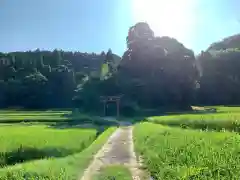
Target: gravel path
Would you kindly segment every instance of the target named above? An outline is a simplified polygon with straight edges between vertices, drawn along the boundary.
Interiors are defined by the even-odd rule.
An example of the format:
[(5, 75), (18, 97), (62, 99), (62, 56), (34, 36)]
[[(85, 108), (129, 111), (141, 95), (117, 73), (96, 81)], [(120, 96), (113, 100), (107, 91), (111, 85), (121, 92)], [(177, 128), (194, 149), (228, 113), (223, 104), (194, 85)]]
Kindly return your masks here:
[(132, 135), (132, 131), (133, 127), (131, 126), (124, 126), (126, 127), (121, 127), (116, 130), (95, 156), (92, 162), (89, 166), (85, 171), (81, 179), (79, 180), (92, 180), (93, 175), (99, 172), (100, 169), (105, 166), (112, 165), (116, 165), (118, 164), (128, 166), (132, 174), (133, 180), (139, 180), (142, 175), (142, 173), (136, 160), (136, 157), (134, 151)]

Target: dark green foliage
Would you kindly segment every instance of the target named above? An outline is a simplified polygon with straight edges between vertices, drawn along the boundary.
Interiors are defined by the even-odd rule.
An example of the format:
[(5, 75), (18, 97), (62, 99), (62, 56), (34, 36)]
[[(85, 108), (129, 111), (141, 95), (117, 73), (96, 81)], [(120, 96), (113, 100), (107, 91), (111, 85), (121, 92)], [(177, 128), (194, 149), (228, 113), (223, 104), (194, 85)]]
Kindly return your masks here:
[(216, 42), (210, 45), (210, 47), (206, 50), (210, 51), (208, 50), (222, 50), (231, 49), (229, 48), (233, 49), (238, 48), (239, 50), (240, 46), (240, 34), (235, 34), (237, 35), (230, 36), (223, 39), (222, 41)]
[(193, 52), (185, 47), (180, 43), (177, 40), (166, 37), (155, 37), (152, 31), (146, 23), (139, 23), (130, 28), (127, 40), (128, 50), (124, 53), (123, 58), (120, 64), (118, 73), (119, 83), (125, 88), (123, 93), (128, 95), (130, 99), (136, 100), (141, 107), (154, 108), (162, 106), (174, 106), (184, 108), (189, 106), (195, 86), (197, 71), (195, 67), (195, 60)]
[(240, 86), (240, 70), (239, 72), (240, 64), (240, 50), (237, 48), (240, 48), (240, 36), (236, 35), (225, 39), (219, 43), (215, 43), (209, 47), (207, 51), (203, 52), (198, 56), (199, 68), (201, 77), (200, 78), (200, 88), (198, 92), (198, 103), (207, 104), (240, 104), (240, 94), (239, 90)]
[(76, 91), (75, 101), (77, 101), (77, 103), (83, 110), (92, 111), (92, 110), (97, 111), (102, 110), (101, 106), (100, 97), (100, 96), (114, 94), (115, 96), (115, 92), (111, 93), (111, 91), (113, 91), (112, 87), (113, 87), (111, 83), (110, 82), (108, 86), (108, 82), (111, 81), (111, 78), (109, 81), (109, 79), (105, 81), (101, 81), (98, 79), (92, 79), (88, 81), (81, 86), (80, 85)]
[[(38, 49), (34, 51), (23, 52), (1, 53), (0, 58), (0, 81), (1, 79), (0, 88), (0, 107), (6, 107), (13, 106), (31, 108), (47, 108), (52, 107), (56, 108), (69, 107), (73, 107), (72, 99), (74, 95), (74, 91), (79, 83), (82, 83), (82, 79), (88, 76), (91, 71), (100, 71), (101, 65), (104, 60), (106, 55), (103, 52), (101, 55), (76, 52), (65, 52), (61, 50), (47, 51), (41, 51)], [(110, 55), (116, 59), (116, 55), (112, 54)]]
[(17, 80), (18, 79), (14, 80), (10, 80), (7, 82), (3, 82), (4, 86), (4, 88), (2, 92), (2, 96), (4, 97), (3, 102), (4, 106), (17, 106), (17, 105), (21, 106), (23, 102), (24, 96), (23, 98), (23, 93), (24, 93), (22, 84), (21, 80)]
[(43, 108), (46, 100), (47, 100), (48, 96), (48, 89), (47, 87), (48, 79), (39, 72), (37, 72), (24, 77), (24, 78), (22, 81), (22, 85), (23, 89), (22, 93), (23, 98), (25, 97), (29, 97), (22, 103), (24, 103), (24, 107), (33, 108)]
[[(116, 71), (107, 80), (101, 81), (90, 81), (79, 89), (82, 94), (76, 96), (83, 102), (82, 107), (89, 103), (89, 109), (93, 104), (94, 109), (101, 108), (99, 101), (99, 96), (104, 95), (113, 95), (124, 94), (124, 100), (121, 104), (121, 110), (122, 114), (135, 114), (138, 108), (143, 108), (152, 111), (161, 109), (161, 111), (180, 109), (189, 110), (191, 104), (195, 103), (212, 104), (240, 104), (240, 94), (237, 89), (240, 89), (239, 75), (240, 62), (239, 64), (240, 51), (237, 47), (237, 42), (238, 36), (234, 36), (225, 39), (222, 43), (230, 47), (236, 49), (217, 48), (213, 51), (213, 45), (209, 51), (203, 52), (195, 59), (193, 52), (175, 39), (167, 37), (155, 37), (153, 32), (146, 23), (139, 23), (129, 29), (127, 40), (127, 49), (122, 58)], [(112, 59), (111, 50), (109, 50), (105, 59), (109, 64)]]
[(0, 158), (0, 166), (12, 165), (17, 163), (21, 163), (28, 160), (37, 159), (41, 159), (47, 156), (47, 153), (42, 150), (37, 149), (29, 147), (24, 147), (20, 146), (19, 148), (14, 151), (11, 152), (1, 153)]
[(82, 82), (82, 80), (87, 76), (85, 74), (81, 72), (77, 72), (76, 74), (75, 72), (75, 77), (76, 81), (78, 84)]
[[(67, 149), (61, 148), (49, 148), (39, 149), (37, 148), (20, 146), (20, 147), (15, 150), (8, 152), (0, 153), (0, 167), (2, 167), (8, 165), (12, 165), (17, 163), (21, 163), (23, 162), (32, 160), (37, 159), (42, 159), (48, 157), (63, 157), (71, 154), (75, 152)], [(85, 149), (86, 148), (86, 144), (83, 142), (82, 142), (79, 148), (79, 150)]]
[[(80, 106), (88, 110), (102, 111), (102, 106), (99, 100), (100, 96), (114, 96), (123, 94), (124, 96), (120, 106), (122, 114), (128, 116), (135, 115), (139, 108), (139, 106), (143, 108), (153, 108), (153, 109), (166, 106), (185, 109), (190, 107), (195, 89), (198, 75), (195, 63), (195, 58), (193, 52), (185, 47), (180, 43), (177, 40), (166, 37), (155, 37), (152, 31), (146, 23), (139, 23), (129, 29), (129, 35), (127, 38), (127, 43), (128, 49), (124, 54), (122, 60), (119, 64), (118, 68), (114, 69), (114, 57), (110, 49), (107, 53), (105, 61), (110, 67), (110, 76), (104, 80), (94, 79), (93, 78), (79, 86), (76, 92), (75, 101)], [(113, 111), (115, 109), (111, 103), (107, 107), (109, 111)]]
[[(104, 50), (101, 54), (64, 51), (55, 49), (54, 51), (41, 51), (38, 49), (34, 51), (5, 53), (0, 53), (0, 107), (19, 106), (34, 108), (46, 108), (53, 107), (57, 108), (72, 107), (76, 107), (87, 110), (93, 109), (97, 112), (103, 109), (99, 99), (100, 96), (108, 96), (124, 94), (124, 100), (121, 104), (121, 108), (128, 114), (133, 114), (140, 108), (153, 110), (160, 109), (189, 109), (190, 105), (195, 103), (208, 104), (240, 104), (240, 60), (240, 35), (236, 35), (226, 38), (219, 42), (212, 44), (207, 50), (202, 52), (196, 59), (192, 50), (188, 49), (174, 38), (166, 37), (156, 37), (147, 23), (140, 22), (130, 28), (126, 39), (127, 49), (121, 58), (113, 53), (110, 48), (105, 54)], [(101, 69), (103, 63), (108, 63), (109, 71), (106, 80), (99, 80)]]

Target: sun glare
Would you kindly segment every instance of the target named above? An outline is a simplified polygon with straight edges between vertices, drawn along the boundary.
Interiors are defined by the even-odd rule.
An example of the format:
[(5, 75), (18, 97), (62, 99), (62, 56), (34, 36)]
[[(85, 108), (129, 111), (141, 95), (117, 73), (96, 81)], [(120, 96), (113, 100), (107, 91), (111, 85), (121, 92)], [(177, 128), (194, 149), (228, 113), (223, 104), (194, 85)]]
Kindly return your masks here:
[(132, 0), (133, 16), (135, 22), (144, 21), (148, 22), (151, 27), (154, 31), (156, 35), (162, 36), (166, 35), (172, 37), (177, 38), (178, 40), (187, 42), (189, 41), (188, 37), (190, 37), (193, 32), (194, 28), (194, 24), (195, 16), (194, 17), (195, 0)]

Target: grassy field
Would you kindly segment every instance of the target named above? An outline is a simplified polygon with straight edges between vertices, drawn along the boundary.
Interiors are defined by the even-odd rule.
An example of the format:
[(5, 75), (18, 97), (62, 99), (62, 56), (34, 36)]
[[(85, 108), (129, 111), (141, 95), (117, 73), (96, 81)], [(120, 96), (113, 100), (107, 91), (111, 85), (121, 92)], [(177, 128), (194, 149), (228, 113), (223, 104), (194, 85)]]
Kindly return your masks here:
[(47, 126), (41, 125), (26, 126), (20, 125), (6, 125), (4, 126), (0, 126), (0, 166), (11, 164), (18, 162), (22, 162), (26, 160), (36, 159), (40, 158), (49, 157), (60, 157), (68, 155), (77, 152), (79, 152), (89, 145), (95, 140), (97, 131), (96, 129), (55, 129)]
[(135, 126), (134, 133), (134, 137), (135, 147), (137, 154), (142, 156), (146, 167), (154, 178), (158, 180), (163, 179), (176, 180), (189, 180), (193, 179), (204, 180), (209, 179), (216, 180), (214, 179), (229, 180), (238, 180), (240, 176), (240, 137), (238, 134), (230, 132), (218, 132), (190, 130), (179, 128), (173, 128), (146, 122), (145, 123), (141, 123)]
[(75, 127), (84, 124), (84, 125), (89, 124), (90, 124), (96, 128), (105, 126), (106, 127), (112, 126), (116, 126), (119, 124), (116, 122), (103, 120), (103, 119), (97, 116), (93, 116), (85, 114), (79, 113), (73, 113), (73, 115), (71, 111), (59, 111), (55, 110), (41, 111), (33, 111), (13, 110), (0, 110), (0, 125), (5, 124), (12, 124), (16, 123), (17, 124), (21, 123), (26, 124), (41, 124), (50, 125), (53, 127)]
[(0, 169), (0, 180), (31, 180), (35, 179), (40, 180), (75, 180), (82, 176), (83, 173), (92, 159), (94, 154), (99, 150), (108, 138), (116, 128), (112, 127), (103, 132), (92, 144), (81, 152), (62, 158), (53, 158), (33, 161), (15, 165), (14, 166), (10, 166)]
[(82, 118), (86, 118), (86, 116), (79, 116), (71, 117), (71, 111), (50, 111), (52, 110), (46, 111), (33, 111), (15, 110), (0, 110), (0, 123), (10, 123), (29, 122), (48, 122), (48, 121), (52, 122), (65, 121), (69, 120)]
[(131, 174), (129, 170), (126, 167), (118, 165), (112, 165), (114, 166), (109, 166), (102, 169), (101, 169), (100, 173), (95, 176), (94, 180), (132, 180)]
[(163, 116), (159, 116), (151, 117), (147, 118), (148, 121), (165, 125), (174, 126), (180, 126), (183, 128), (205, 129), (216, 130), (227, 130), (240, 132), (240, 107), (231, 107), (218, 106), (214, 107), (207, 107), (216, 109), (216, 111), (198, 111), (182, 114), (168, 114)]
[(94, 154), (100, 149), (103, 144), (116, 128), (115, 127), (107, 128), (109, 126), (115, 125), (117, 123), (110, 122), (106, 122), (99, 118), (81, 114), (71, 114), (71, 111), (33, 111), (11, 110), (0, 110), (0, 180), (18, 180), (25, 179), (54, 180), (64, 179), (75, 180), (79, 178), (92, 159)]

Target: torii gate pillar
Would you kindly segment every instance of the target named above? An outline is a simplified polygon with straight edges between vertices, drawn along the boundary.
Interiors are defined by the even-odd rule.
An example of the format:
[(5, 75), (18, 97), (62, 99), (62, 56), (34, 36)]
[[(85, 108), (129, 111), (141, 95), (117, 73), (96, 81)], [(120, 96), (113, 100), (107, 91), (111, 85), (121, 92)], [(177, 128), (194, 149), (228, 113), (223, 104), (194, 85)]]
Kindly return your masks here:
[(102, 103), (103, 101), (103, 108), (104, 116), (106, 116), (106, 104), (109, 102), (114, 102), (116, 103), (117, 117), (121, 116), (120, 115), (120, 100), (122, 96), (123, 95), (118, 95), (120, 96), (101, 96), (100, 99)]

